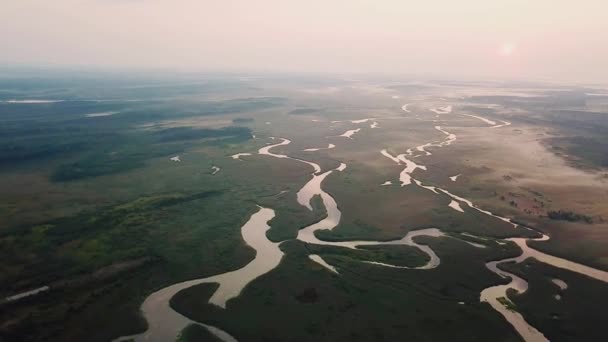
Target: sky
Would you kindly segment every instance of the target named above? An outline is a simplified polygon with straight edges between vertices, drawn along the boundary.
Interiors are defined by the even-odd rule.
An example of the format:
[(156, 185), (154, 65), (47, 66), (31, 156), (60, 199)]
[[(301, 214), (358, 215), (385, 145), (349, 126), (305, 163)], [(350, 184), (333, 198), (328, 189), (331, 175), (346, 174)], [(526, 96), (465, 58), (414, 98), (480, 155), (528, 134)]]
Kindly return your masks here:
[(210, 71), (244, 71), (362, 73), (501, 78), (527, 78), (578, 81), (608, 82), (608, 0), (335, 0), (17, 0), (0, 0), (0, 65), (59, 66)]

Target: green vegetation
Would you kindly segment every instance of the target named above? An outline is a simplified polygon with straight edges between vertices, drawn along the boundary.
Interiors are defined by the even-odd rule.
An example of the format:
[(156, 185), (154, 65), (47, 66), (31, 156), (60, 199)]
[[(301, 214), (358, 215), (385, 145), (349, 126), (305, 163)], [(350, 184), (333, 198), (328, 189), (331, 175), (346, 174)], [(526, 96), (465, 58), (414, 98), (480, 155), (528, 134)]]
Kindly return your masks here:
[[(324, 240), (331, 241), (360, 240), (370, 239), (370, 236), (374, 236), (374, 233), (378, 233), (380, 231), (378, 228), (359, 219), (355, 219), (352, 223), (347, 229), (343, 229), (334, 231), (323, 230), (316, 233), (319, 238)], [(396, 236), (392, 237), (383, 239), (388, 241), (389, 240), (398, 239), (403, 236)]]
[(245, 141), (251, 137), (251, 132), (248, 128), (238, 127), (229, 127), (218, 129), (197, 129), (182, 127), (154, 131), (138, 130), (131, 132), (121, 131), (103, 134), (95, 134), (92, 138), (85, 135), (66, 135), (58, 145), (44, 139), (52, 139), (46, 137), (39, 142), (45, 146), (39, 146), (37, 142), (25, 141), (23, 145), (8, 145), (4, 147), (11, 150), (4, 156), (6, 162), (13, 162), (17, 160), (29, 160), (39, 158), (47, 158), (68, 152), (78, 153), (79, 157), (75, 160), (59, 165), (53, 172), (51, 176), (52, 181), (67, 181), (122, 172), (143, 166), (146, 160), (182, 152), (192, 144), (190, 140), (212, 139), (216, 140), (229, 139), (230, 143), (237, 143)]
[[(140, 332), (146, 325), (138, 315), (140, 302), (153, 290), (181, 280), (219, 273), (242, 265), (253, 257), (252, 249), (243, 247), (239, 228), (255, 209), (253, 204), (246, 205), (233, 194), (217, 191), (188, 194), (168, 194), (144, 197), (94, 213), (86, 213), (22, 231), (4, 234), (0, 240), (3, 271), (0, 280), (4, 295), (49, 284), (51, 290), (30, 300), (0, 307), (0, 320), (11, 318), (12, 324), (3, 328), (27, 340), (82, 340), (85, 336), (92, 341), (106, 341), (116, 336)], [(92, 327), (100, 329), (94, 336), (88, 336)]]
[(2, 274), (0, 281), (5, 292), (13, 292), (21, 288), (34, 288), (40, 285), (48, 284), (81, 274), (93, 271), (116, 262), (150, 256), (157, 256), (152, 239), (155, 232), (153, 228), (167, 223), (166, 216), (178, 206), (193, 202), (206, 201), (210, 198), (222, 196), (220, 191), (210, 191), (192, 194), (164, 194), (142, 198), (94, 213), (86, 212), (74, 216), (27, 228), (21, 228), (13, 232), (4, 231), (0, 240), (0, 255), (5, 262), (13, 267)]
[(561, 210), (555, 211), (548, 211), (547, 214), (548, 217), (553, 220), (563, 220), (573, 222), (577, 222), (582, 221), (589, 224), (593, 223), (592, 217), (585, 215), (576, 213), (571, 211)]
[(172, 142), (188, 140), (193, 140), (215, 138), (229, 137), (234, 136), (243, 138), (243, 140), (247, 140), (251, 134), (251, 130), (243, 127), (228, 127), (217, 129), (198, 129), (187, 127), (176, 127), (153, 132), (154, 136), (160, 142)]
[(583, 168), (604, 168), (608, 167), (608, 144), (603, 136), (575, 136), (571, 137), (560, 137), (547, 139), (547, 143), (552, 147), (552, 151), (558, 155), (563, 156), (574, 165)]
[[(511, 296), (510, 299), (517, 305), (517, 309), (531, 325), (540, 330), (550, 341), (605, 341), (608, 335), (603, 327), (608, 323), (608, 317), (601, 313), (605, 311), (608, 295), (608, 285), (604, 283), (579, 274), (557, 268), (541, 263), (533, 259), (529, 259), (519, 264), (509, 264), (501, 266), (507, 270), (525, 278), (529, 284), (529, 289), (524, 294)], [(562, 290), (550, 280), (559, 279), (565, 281), (568, 286), (566, 290)], [(555, 295), (560, 295), (560, 300), (556, 299)]]
[[(46, 83), (35, 80), (26, 79), (0, 79), (0, 89), (4, 86), (16, 89), (29, 89), (20, 96), (15, 93), (3, 95), (10, 99), (29, 98), (39, 96), (45, 99), (57, 99), (61, 102), (34, 104), (14, 104), (0, 102), (0, 167), (15, 169), (27, 162), (46, 162), (60, 158), (64, 160), (50, 175), (53, 181), (65, 181), (123, 172), (143, 166), (148, 159), (181, 152), (192, 146), (195, 140), (222, 140), (233, 144), (243, 142), (251, 137), (251, 130), (241, 127), (228, 127), (217, 129), (198, 129), (183, 127), (155, 130), (141, 128), (146, 124), (186, 118), (257, 111), (282, 105), (286, 101), (281, 98), (271, 97), (239, 98), (222, 101), (202, 101), (188, 100), (176, 101), (170, 98), (152, 98), (135, 101), (112, 98), (100, 102), (95, 95), (92, 100), (81, 98), (90, 91), (98, 91), (101, 86), (105, 91), (106, 83), (97, 84), (77, 79), (72, 81), (78, 87), (79, 96), (74, 95), (71, 89), (63, 89), (64, 94), (53, 86), (47, 91), (58, 91), (51, 96), (42, 88), (40, 96), (30, 89), (37, 89)], [(157, 88), (166, 91), (166, 97), (174, 85), (167, 84), (151, 88), (141, 87), (138, 96), (149, 96), (149, 90)], [(115, 115), (91, 117), (86, 115), (116, 111)], [(196, 86), (188, 86), (186, 94), (198, 90)], [(53, 82), (71, 82), (53, 78)], [(107, 82), (122, 82), (112, 79)], [(0, 91), (0, 99), (4, 98)], [(235, 123), (243, 122), (235, 119)]]
[[(559, 91), (546, 91), (540, 96), (473, 96), (471, 100), (481, 103), (499, 103), (508, 108), (516, 108), (527, 114), (515, 117), (518, 121), (551, 130), (551, 137), (543, 139), (553, 152), (569, 161), (573, 166), (585, 169), (599, 169), (608, 167), (608, 142), (605, 138), (608, 133), (608, 117), (605, 112), (605, 104), (601, 111), (605, 113), (589, 110), (587, 105), (588, 99), (583, 89), (574, 89)], [(484, 108), (476, 110), (489, 111)]]
[(417, 248), (409, 246), (386, 245), (384, 246), (363, 246), (359, 248), (362, 250), (357, 253), (353, 253), (353, 251), (340, 251), (342, 255), (350, 257), (354, 260), (368, 261), (372, 261), (390, 264), (398, 266), (416, 267), (424, 265), (429, 261), (429, 257)]
[(221, 340), (214, 335), (209, 332), (206, 328), (196, 324), (192, 324), (184, 328), (176, 342), (220, 342)]
[[(321, 201), (320, 197), (316, 196), (313, 199), (313, 210), (312, 212), (297, 203), (295, 196), (280, 196), (280, 200), (277, 201), (277, 198), (260, 199), (259, 203), (273, 208), (277, 213), (274, 219), (270, 221), (271, 229), (267, 234), (268, 238), (272, 241), (278, 242), (290, 239), (295, 239), (299, 230), (324, 218), (326, 213)], [(271, 203), (273, 205), (267, 205)]]
[(233, 123), (238, 124), (243, 124), (255, 122), (253, 118), (236, 118), (232, 120)]
[[(277, 268), (251, 282), (238, 297), (229, 301), (225, 310), (206, 303), (217, 284), (205, 284), (179, 292), (169, 303), (177, 311), (198, 321), (217, 326), (242, 341), (397, 341), (487, 340), (521, 341), (508, 322), (478, 297), (482, 288), (509, 282), (488, 270), (484, 263), (520, 254), (514, 243), (497, 244), (495, 238), (538, 235), (522, 226), (517, 228), (463, 205), (464, 213), (448, 208), (449, 198), (415, 185), (400, 187), (396, 179), (402, 168), (379, 153), (381, 147), (397, 154), (427, 141), (444, 138), (426, 119), (416, 120), (385, 94), (348, 88), (329, 96), (298, 95), (293, 80), (264, 81), (263, 87), (217, 75), (168, 77), (132, 75), (128, 78), (79, 76), (49, 77), (43, 73), (22, 78), (0, 77), (0, 169), (3, 188), (0, 213), (0, 298), (47, 285), (50, 290), (16, 302), (0, 302), (0, 341), (105, 341), (146, 330), (139, 306), (150, 293), (177, 282), (219, 274), (242, 267), (255, 257), (253, 249), (243, 244), (240, 227), (261, 205), (276, 210), (266, 238), (279, 244), (285, 255)], [(433, 150), (433, 157), (418, 157), (429, 171), (416, 171), (415, 178), (472, 199), (482, 207), (543, 231), (550, 224), (551, 241), (529, 242), (532, 247), (588, 264), (605, 262), (606, 249), (601, 240), (574, 239), (573, 227), (595, 232), (603, 228), (599, 213), (593, 225), (577, 224), (586, 221), (580, 198), (571, 199), (571, 211), (549, 212), (564, 221), (555, 221), (524, 211), (532, 205), (557, 209), (559, 191), (529, 182), (539, 200), (517, 195), (527, 175), (492, 169), (490, 145), (481, 148), (466, 132), (475, 127), (460, 127), (458, 144)], [(529, 293), (499, 299), (512, 310), (516, 307), (552, 340), (604, 340), (602, 318), (589, 313), (603, 311), (606, 285), (531, 262), (504, 267), (530, 281)], [(355, 249), (310, 245), (294, 240), (300, 229), (326, 217), (319, 195), (312, 198), (313, 212), (297, 203), (296, 193), (311, 177), (312, 168), (292, 160), (259, 155), (253, 152), (271, 142), (268, 136), (287, 137), (293, 142), (275, 151), (317, 163), (326, 171), (346, 162), (347, 169), (328, 176), (322, 187), (335, 198), (343, 215), (337, 228), (316, 234), (324, 240), (397, 240), (413, 229), (436, 227), (452, 236), (486, 245), (481, 249), (454, 238), (416, 237), (415, 242), (430, 246), (442, 260), (434, 270), (404, 270), (366, 263), (372, 261), (415, 268), (428, 262), (428, 256), (412, 246), (367, 246)], [(555, 105), (580, 105), (580, 95), (556, 94), (547, 97), (466, 99), (535, 110), (503, 130), (483, 130), (484, 136), (529, 128), (525, 123), (563, 129), (572, 119), (576, 125), (570, 136), (589, 136), (591, 140), (576, 140), (585, 159), (600, 157), (604, 118), (553, 112)], [(179, 341), (218, 340), (199, 324), (184, 328)], [(403, 98), (424, 88), (426, 96), (440, 88), (409, 84), (392, 86)], [(347, 81), (302, 80), (308, 90), (343, 84)], [(378, 117), (379, 130), (348, 122), (361, 117)], [(310, 123), (305, 114), (325, 115), (327, 121), (341, 120), (334, 126)], [(49, 99), (63, 102), (28, 104), (8, 104), (7, 99)], [(331, 137), (352, 126), (362, 128), (353, 140)], [(454, 108), (497, 117), (505, 115), (501, 109)], [(308, 258), (316, 253), (339, 271), (337, 275)], [(437, 105), (421, 96), (412, 109), (431, 116), (421, 109)], [(570, 287), (563, 292), (547, 280), (549, 276), (566, 280)], [(302, 149), (336, 143), (336, 149), (307, 153)], [(239, 152), (253, 153), (239, 161), (229, 157)], [(290, 94), (290, 99), (263, 96), (271, 93)], [(460, 118), (453, 115), (440, 119), (450, 125)], [(463, 232), (484, 236), (484, 240), (462, 236)], [(458, 173), (464, 175), (454, 183), (447, 178)], [(180, 154), (181, 163), (167, 158)], [(392, 186), (379, 186), (386, 180), (393, 180)], [(602, 213), (597, 205), (587, 212)], [(560, 293), (561, 302), (551, 296)]]
[(509, 310), (513, 311), (517, 311), (517, 307), (512, 301), (505, 297), (501, 297), (497, 298), (498, 301), (499, 302)]
[(142, 130), (139, 134), (130, 134), (126, 136), (119, 136), (107, 142), (108, 146), (98, 145), (79, 159), (72, 162), (61, 164), (55, 169), (51, 176), (52, 181), (70, 181), (84, 178), (100, 176), (127, 171), (144, 166), (146, 161), (150, 159), (180, 153), (192, 145), (183, 141), (209, 139), (215, 139), (211, 141), (206, 140), (206, 143), (227, 140), (231, 143), (238, 143), (248, 140), (251, 136), (251, 132), (248, 128), (240, 127), (229, 127), (218, 129), (196, 129), (184, 127), (179, 127), (150, 132)]
[[(428, 341), (433, 340), (449, 340), (456, 336), (463, 340), (491, 340), (499, 333), (503, 341), (519, 341), (519, 337), (506, 322), (487, 305), (479, 302), (479, 293), (483, 287), (504, 281), (484, 268), (484, 260), (503, 257), (512, 252), (509, 248), (501, 252), (476, 249), (456, 240), (428, 238), (428, 242), (443, 260), (437, 271), (407, 271), (365, 264), (340, 253), (353, 253), (345, 249), (307, 245), (294, 241), (286, 242), (280, 246), (286, 254), (278, 268), (262, 276), (245, 288), (243, 295), (228, 302), (226, 311), (205, 303), (211, 294), (208, 284), (183, 290), (171, 303), (172, 307), (191, 318), (219, 327), (242, 341), (292, 340), (301, 341), (329, 340), (333, 341), (408, 340)], [(321, 254), (328, 263), (337, 267), (340, 274), (336, 275), (306, 258), (309, 253)]]
[(313, 113), (319, 112), (319, 109), (311, 108), (298, 108), (289, 112), (289, 114), (294, 115), (312, 114)]
[[(31, 341), (107, 341), (115, 337), (144, 330), (146, 323), (139, 314), (140, 303), (152, 291), (178, 281), (219, 273), (242, 266), (253, 257), (253, 251), (243, 245), (239, 228), (255, 209), (254, 200), (261, 189), (242, 177), (235, 177), (227, 170), (216, 176), (200, 174), (184, 179), (180, 170), (209, 168), (210, 159), (234, 145), (246, 144), (252, 136), (249, 128), (233, 126), (218, 128), (163, 127), (163, 121), (175, 121), (203, 116), (244, 113), (255, 115), (257, 111), (282, 105), (285, 100), (278, 98), (239, 98), (222, 101), (200, 101), (200, 93), (238, 89), (237, 85), (211, 81), (204, 85), (179, 85), (159, 80), (155, 86), (133, 87), (128, 81), (112, 79), (9, 78), (0, 78), (0, 171), (4, 172), (5, 185), (10, 186), (10, 178), (23, 173), (50, 178), (55, 184), (38, 181), (31, 186), (35, 194), (30, 201), (40, 201), (46, 213), (23, 212), (16, 224), (4, 225), (0, 231), (0, 298), (42, 286), (50, 286), (50, 291), (17, 302), (0, 304), (0, 340)], [(11, 208), (17, 209), (32, 196), (4, 196), (0, 220), (7, 223), (14, 215)], [(158, 172), (150, 166), (159, 167), (158, 159), (189, 151), (195, 147), (206, 151), (191, 155), (182, 169), (167, 160)], [(10, 104), (1, 99), (62, 99), (58, 102), (34, 104)], [(47, 187), (52, 194), (60, 194), (58, 204), (37, 185)], [(82, 206), (83, 202), (95, 203), (85, 211), (69, 209)], [(227, 188), (226, 184), (241, 184), (237, 191)], [(92, 116), (88, 114), (117, 112), (109, 116)], [(102, 205), (96, 203), (97, 198), (105, 198)], [(24, 220), (35, 224), (19, 224)]]
[(183, 151), (184, 146), (172, 145), (145, 145), (132, 142), (128, 145), (112, 147), (87, 153), (76, 161), (60, 164), (55, 169), (50, 176), (51, 180), (56, 182), (71, 181), (86, 178), (113, 174), (127, 171), (144, 166), (146, 161), (153, 158), (171, 155)]

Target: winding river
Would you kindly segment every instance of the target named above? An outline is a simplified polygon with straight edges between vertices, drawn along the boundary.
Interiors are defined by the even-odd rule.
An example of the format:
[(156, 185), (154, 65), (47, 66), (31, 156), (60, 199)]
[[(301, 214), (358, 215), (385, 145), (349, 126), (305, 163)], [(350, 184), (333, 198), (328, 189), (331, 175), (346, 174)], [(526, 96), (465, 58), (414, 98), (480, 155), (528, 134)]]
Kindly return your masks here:
[(499, 120), (499, 121), (503, 122), (500, 124), (492, 120), (479, 116), (468, 114), (462, 114), (460, 115), (472, 117), (480, 120), (492, 126), (488, 127), (491, 128), (499, 128), (511, 125), (511, 123), (507, 121)]
[(312, 152), (322, 150), (332, 149), (336, 147), (335, 145), (330, 143), (327, 147), (323, 148), (309, 148), (302, 150), (305, 152)]
[[(529, 247), (526, 242), (533, 239), (521, 238), (512, 238), (506, 240), (514, 243), (520, 247), (522, 254), (516, 257), (485, 263), (488, 269), (501, 277), (512, 279), (508, 284), (488, 287), (480, 293), (480, 301), (487, 302), (511, 324), (525, 341), (548, 341), (544, 335), (526, 322), (524, 317), (516, 311), (508, 308), (502, 301), (508, 301), (507, 290), (512, 288), (519, 293), (525, 292), (529, 286), (525, 280), (511, 273), (501, 270), (498, 266), (503, 263), (514, 262), (518, 263), (532, 257), (544, 263), (591, 277), (608, 283), (608, 272), (603, 271), (544, 253)], [(440, 261), (432, 249), (427, 246), (414, 243), (413, 238), (420, 235), (439, 237), (446, 235), (436, 228), (430, 228), (408, 232), (403, 239), (383, 242), (375, 241), (325, 241), (317, 238), (314, 233), (319, 230), (331, 230), (337, 226), (341, 217), (341, 213), (334, 198), (322, 190), (321, 186), (324, 179), (335, 170), (342, 170), (346, 167), (343, 163), (338, 169), (328, 171), (320, 175), (316, 175), (297, 193), (298, 203), (312, 210), (310, 203), (314, 195), (319, 195), (327, 211), (327, 215), (323, 220), (301, 229), (298, 233), (297, 239), (307, 243), (356, 249), (361, 246), (380, 245), (407, 245), (415, 247), (427, 254), (430, 258), (429, 262), (416, 269), (431, 269), (437, 267)], [(406, 165), (398, 176), (402, 187), (413, 183), (436, 194), (441, 193), (450, 197), (449, 207), (460, 212), (464, 212), (460, 204), (464, 204), (472, 209), (512, 225), (515, 229), (518, 225), (509, 218), (503, 217), (478, 207), (471, 201), (442, 188), (425, 185), (419, 180), (412, 178), (411, 174), (418, 169), (426, 171), (426, 167), (416, 163), (405, 157), (414, 155), (412, 149), (408, 149), (406, 153), (393, 156), (385, 149), (380, 153), (400, 165)], [(431, 154), (424, 148), (448, 146), (453, 143), (457, 137), (438, 126), (434, 127), (446, 136), (445, 140), (439, 143), (427, 143), (414, 148), (420, 152), (425, 152), (426, 157)], [(372, 261), (365, 261), (366, 263), (395, 268), (409, 268)], [(318, 257), (310, 258), (330, 269), (334, 268)], [(492, 121), (492, 129), (510, 125), (505, 120), (501, 126)], [(437, 110), (446, 113), (451, 112), (451, 106)], [(485, 248), (484, 245), (464, 241), (478, 248)], [(540, 238), (534, 240), (545, 241), (550, 237), (543, 234)], [(459, 175), (451, 177), (454, 182)]]
[(510, 284), (493, 286), (482, 290), (480, 297), (481, 301), (487, 302), (497, 311), (502, 314), (505, 318), (526, 341), (549, 341), (544, 335), (526, 322), (524, 317), (519, 313), (506, 307), (499, 300), (508, 301), (507, 292), (509, 288), (513, 289), (518, 293), (522, 293), (526, 291), (528, 287), (527, 281), (513, 274), (500, 269), (498, 266), (503, 263), (513, 262), (519, 263), (529, 258), (534, 258), (539, 261), (552, 266), (578, 273), (608, 283), (608, 272), (600, 270), (541, 252), (532, 248), (527, 245), (527, 241), (531, 240), (542, 241), (547, 241), (550, 237), (544, 234), (540, 238), (536, 239), (514, 238), (506, 239), (516, 244), (521, 248), (522, 252), (521, 256), (495, 261), (489, 262), (485, 265), (489, 270), (504, 278), (511, 278)]
[[(525, 341), (531, 342), (544, 341), (549, 341), (541, 332), (526, 322), (524, 317), (518, 312), (507, 307), (504, 302), (510, 302), (507, 296), (507, 290), (512, 289), (519, 293), (525, 292), (529, 286), (525, 280), (513, 274), (500, 269), (499, 264), (511, 262), (519, 263), (529, 258), (533, 258), (549, 265), (577, 273), (608, 283), (608, 272), (600, 270), (541, 252), (528, 246), (527, 240), (545, 241), (549, 239), (549, 235), (541, 234), (540, 238), (533, 239), (525, 238), (511, 238), (506, 240), (516, 244), (523, 251), (519, 256), (486, 263), (486, 267), (492, 272), (503, 278), (508, 278), (512, 280), (507, 284), (488, 287), (480, 292), (480, 301), (488, 303), (510, 323)], [(427, 186), (418, 180), (412, 178), (410, 174), (417, 169), (426, 170), (426, 167), (422, 167), (406, 159), (404, 155), (412, 155), (412, 149), (408, 149), (406, 153), (396, 157), (391, 155), (385, 150), (380, 151), (383, 155), (400, 165), (405, 162), (406, 167), (399, 176), (402, 181), (402, 186), (411, 184), (411, 180), (419, 186), (437, 194), (437, 190), (451, 198), (450, 207), (456, 211), (465, 212), (459, 204), (465, 204), (469, 207), (482, 213), (510, 224), (515, 228), (519, 226), (510, 219), (480, 208), (467, 199), (454, 194), (447, 190), (437, 187)], [(428, 144), (420, 145), (416, 150), (426, 152), (423, 148), (433, 146), (440, 147), (448, 145), (456, 140), (456, 136), (436, 126), (435, 128), (447, 136), (445, 142), (438, 144)], [(501, 124), (477, 116), (467, 115), (472, 116), (492, 125), (490, 128), (497, 128), (511, 125), (505, 121)], [(455, 181), (459, 175), (450, 177), (451, 181)], [(560, 288), (564, 286), (560, 283)], [(430, 155), (427, 151), (426, 155)]]
[(233, 271), (209, 277), (191, 280), (175, 284), (161, 289), (148, 296), (141, 307), (142, 312), (148, 323), (148, 328), (145, 333), (118, 338), (114, 341), (126, 341), (132, 339), (136, 341), (156, 341), (161, 342), (174, 341), (182, 330), (190, 324), (199, 324), (205, 327), (213, 334), (222, 340), (228, 342), (237, 341), (231, 335), (215, 327), (193, 321), (178, 313), (170, 307), (169, 302), (172, 297), (180, 291), (203, 283), (216, 283), (220, 285), (208, 301), (225, 309), (227, 301), (238, 296), (246, 285), (258, 277), (272, 270), (279, 264), (283, 254), (279, 247), (279, 243), (273, 243), (266, 238), (266, 231), (270, 228), (267, 222), (274, 218), (275, 214), (274, 210), (267, 208), (259, 207), (258, 211), (251, 216), (241, 229), (242, 236), (247, 245), (255, 249), (256, 255), (253, 260), (241, 268)]
[[(173, 310), (169, 305), (170, 299), (181, 290), (205, 283), (215, 283), (220, 284), (208, 302), (224, 309), (228, 301), (239, 296), (243, 289), (253, 280), (277, 267), (284, 256), (278, 244), (267, 239), (266, 233), (269, 228), (268, 222), (276, 215), (273, 209), (260, 207), (241, 228), (242, 239), (257, 252), (255, 258), (244, 266), (236, 270), (208, 277), (177, 283), (159, 290), (148, 296), (140, 308), (148, 323), (148, 330), (144, 333), (120, 338), (114, 341), (132, 339), (139, 341), (173, 341), (188, 324), (199, 324), (224, 341), (237, 341), (234, 337), (219, 328), (193, 321)], [(299, 230), (296, 239), (306, 243), (356, 249), (363, 246), (386, 245), (405, 245), (415, 247), (428, 256), (430, 261), (418, 267), (410, 267), (371, 261), (362, 262), (382, 267), (427, 270), (440, 266), (440, 259), (428, 245), (415, 243), (414, 238), (421, 236), (440, 238), (450, 237), (437, 228), (427, 228), (408, 232), (403, 238), (389, 241), (327, 241), (317, 238), (315, 233), (320, 230), (332, 230), (340, 223), (341, 213), (334, 198), (322, 189), (323, 182), (331, 173), (344, 171), (347, 166), (342, 162), (339, 167), (321, 173), (321, 167), (315, 163), (271, 152), (272, 148), (289, 144), (290, 140), (281, 137), (281, 142), (260, 148), (258, 154), (283, 159), (291, 159), (311, 166), (314, 170), (310, 179), (296, 194), (298, 203), (312, 211), (311, 200), (319, 195), (327, 213), (325, 218)], [(519, 246), (523, 253), (517, 257), (489, 262), (485, 265), (490, 271), (504, 278), (511, 278), (508, 284), (488, 287), (481, 292), (480, 301), (487, 302), (511, 324), (526, 341), (547, 341), (545, 336), (527, 323), (521, 314), (506, 307), (504, 302), (508, 301), (507, 290), (512, 288), (519, 293), (525, 292), (529, 286), (525, 280), (499, 268), (500, 264), (510, 262), (518, 263), (530, 257), (553, 266), (579, 273), (608, 283), (608, 272), (603, 271), (543, 253), (528, 246), (526, 238), (512, 238), (507, 240)], [(425, 166), (416, 163), (406, 157), (417, 157), (413, 151), (423, 152), (425, 157), (432, 154), (425, 148), (448, 146), (456, 140), (456, 136), (438, 126), (434, 128), (445, 134), (445, 139), (438, 143), (426, 143), (395, 156), (384, 149), (380, 151), (382, 155), (405, 168), (398, 175), (402, 187), (413, 184), (439, 195), (449, 196), (449, 207), (459, 212), (464, 212), (462, 205), (518, 227), (511, 220), (480, 208), (469, 200), (454, 194), (445, 189), (424, 184), (410, 175), (416, 170), (428, 170)], [(339, 275), (338, 269), (327, 263), (320, 255), (309, 255), (309, 259), (333, 273)], [(452, 106), (431, 109), (438, 114), (451, 113)], [(348, 131), (341, 136), (351, 138), (360, 128)], [(485, 248), (485, 245), (461, 240), (477, 248)], [(231, 157), (237, 159), (250, 153), (239, 153)], [(352, 120), (351, 123), (362, 123), (371, 119)], [(543, 234), (538, 240), (549, 240), (548, 236)], [(492, 121), (494, 129), (510, 124), (497, 125)], [(454, 182), (459, 175), (449, 177)], [(408, 113), (407, 104), (402, 109)], [(307, 151), (316, 151), (321, 149), (307, 149)], [(382, 185), (392, 184), (389, 180)], [(336, 147), (331, 143), (328, 148)]]
[[(280, 138), (282, 141), (279, 143), (263, 147), (258, 150), (258, 153), (262, 155), (266, 155), (282, 159), (284, 158), (298, 161), (309, 165), (313, 168), (315, 173), (321, 172), (321, 168), (318, 164), (304, 160), (287, 156), (288, 155), (276, 154), (270, 152), (270, 149), (279, 146), (290, 144), (292, 142), (289, 140), (284, 138)], [(270, 138), (275, 139), (274, 136)]]
[[(254, 213), (241, 229), (243, 240), (257, 252), (255, 258), (240, 269), (208, 277), (177, 283), (161, 289), (148, 296), (140, 308), (148, 324), (148, 329), (143, 333), (119, 338), (114, 341), (173, 341), (185, 327), (191, 324), (201, 325), (223, 341), (230, 342), (237, 341), (234, 337), (219, 328), (191, 320), (172, 309), (169, 304), (171, 298), (180, 291), (203, 283), (216, 283), (220, 285), (209, 299), (209, 303), (225, 308), (228, 301), (239, 296), (242, 290), (253, 280), (278, 266), (283, 256), (278, 243), (271, 242), (265, 235), (269, 227), (268, 222), (276, 215), (273, 209), (259, 207), (258, 212)], [(305, 163), (313, 167), (312, 179), (303, 186), (297, 194), (297, 199), (300, 204), (312, 210), (310, 203), (314, 195), (320, 195), (328, 213), (326, 218), (299, 231), (296, 239), (310, 243), (338, 246), (355, 249), (359, 246), (368, 245), (392, 245), (399, 244), (415, 246), (430, 256), (430, 261), (417, 269), (428, 269), (436, 267), (439, 263), (439, 259), (429, 247), (415, 243), (412, 239), (416, 236), (443, 236), (441, 232), (434, 228), (410, 232), (403, 239), (383, 242), (371, 241), (328, 242), (316, 238), (313, 232), (323, 229), (332, 229), (339, 224), (341, 214), (334, 199), (321, 188), (322, 181), (334, 171), (342, 171), (346, 169), (346, 164), (342, 163), (336, 168), (317, 175), (321, 170), (320, 166), (314, 163), (280, 154), (273, 153), (269, 150), (275, 147), (290, 144), (290, 140), (281, 138), (281, 142), (261, 148), (257, 153), (281, 159), (287, 158)], [(319, 255), (312, 255), (308, 258), (334, 273), (338, 273), (334, 266), (327, 264)], [(379, 265), (389, 267), (402, 267), (393, 265), (377, 263)], [(239, 154), (235, 159), (244, 154)]]

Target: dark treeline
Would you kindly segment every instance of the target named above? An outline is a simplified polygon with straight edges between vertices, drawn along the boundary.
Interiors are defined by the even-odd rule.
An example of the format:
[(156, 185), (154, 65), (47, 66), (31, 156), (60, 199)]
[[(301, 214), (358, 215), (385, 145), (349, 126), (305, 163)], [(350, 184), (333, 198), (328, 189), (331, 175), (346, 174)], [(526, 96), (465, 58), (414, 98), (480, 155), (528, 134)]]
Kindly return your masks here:
[[(143, 166), (146, 160), (181, 152), (197, 140), (204, 139), (207, 143), (228, 142), (241, 142), (251, 137), (251, 131), (244, 127), (227, 127), (216, 129), (177, 128), (159, 129), (141, 127), (151, 123), (191, 117), (255, 111), (279, 105), (285, 101), (281, 98), (262, 97), (258, 98), (240, 98), (221, 101), (180, 101), (172, 100), (160, 101), (153, 98), (148, 101), (92, 100), (67, 100), (45, 103), (20, 103), (0, 102), (0, 167), (19, 167), (20, 163), (27, 162), (49, 161), (58, 158), (70, 158), (69, 162), (61, 163), (50, 172), (50, 178), (54, 181), (65, 181), (126, 171)], [(239, 121), (234, 123), (247, 123)]]
[(563, 220), (573, 222), (580, 222), (593, 223), (592, 217), (586, 215), (580, 214), (570, 211), (560, 210), (555, 211), (548, 211), (547, 215), (550, 219), (555, 220)]

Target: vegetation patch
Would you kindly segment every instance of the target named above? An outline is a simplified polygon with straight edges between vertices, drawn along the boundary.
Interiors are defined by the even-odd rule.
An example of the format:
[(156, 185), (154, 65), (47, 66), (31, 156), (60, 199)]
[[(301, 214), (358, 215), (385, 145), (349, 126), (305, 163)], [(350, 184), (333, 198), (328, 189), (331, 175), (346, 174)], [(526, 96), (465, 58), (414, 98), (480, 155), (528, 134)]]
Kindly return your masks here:
[(289, 112), (289, 114), (294, 115), (302, 115), (315, 113), (319, 111), (319, 109), (313, 108), (297, 108)]
[(255, 122), (253, 118), (246, 117), (242, 118), (240, 117), (232, 120), (233, 123), (238, 124), (243, 124)]
[(299, 302), (304, 303), (313, 303), (319, 300), (319, 294), (318, 294), (316, 289), (311, 287), (304, 290), (300, 293), (295, 296), (295, 297)]
[(505, 297), (501, 297), (497, 298), (498, 302), (502, 304), (503, 306), (509, 310), (513, 311), (517, 311), (517, 307), (516, 306), (512, 301)]
[(223, 341), (217, 337), (208, 331), (209, 330), (202, 326), (197, 324), (191, 324), (183, 329), (176, 342), (218, 342)]
[(556, 211), (548, 211), (547, 214), (548, 217), (553, 220), (563, 220), (573, 222), (584, 222), (589, 224), (593, 223), (593, 218), (590, 216), (576, 213), (572, 211), (562, 210), (561, 209)]
[[(517, 311), (521, 313), (529, 323), (540, 331), (551, 341), (601, 341), (606, 340), (606, 330), (601, 328), (608, 324), (608, 316), (603, 314), (595, 314), (604, 312), (608, 290), (608, 285), (602, 282), (571, 271), (560, 269), (540, 262), (532, 258), (518, 264), (513, 263), (501, 265), (502, 268), (527, 280), (529, 287), (527, 291), (522, 294), (514, 296), (509, 295), (510, 300), (517, 306)], [(564, 281), (568, 286), (566, 290), (560, 290), (552, 280), (557, 278)], [(559, 301), (554, 297), (558, 294), (562, 297)]]

